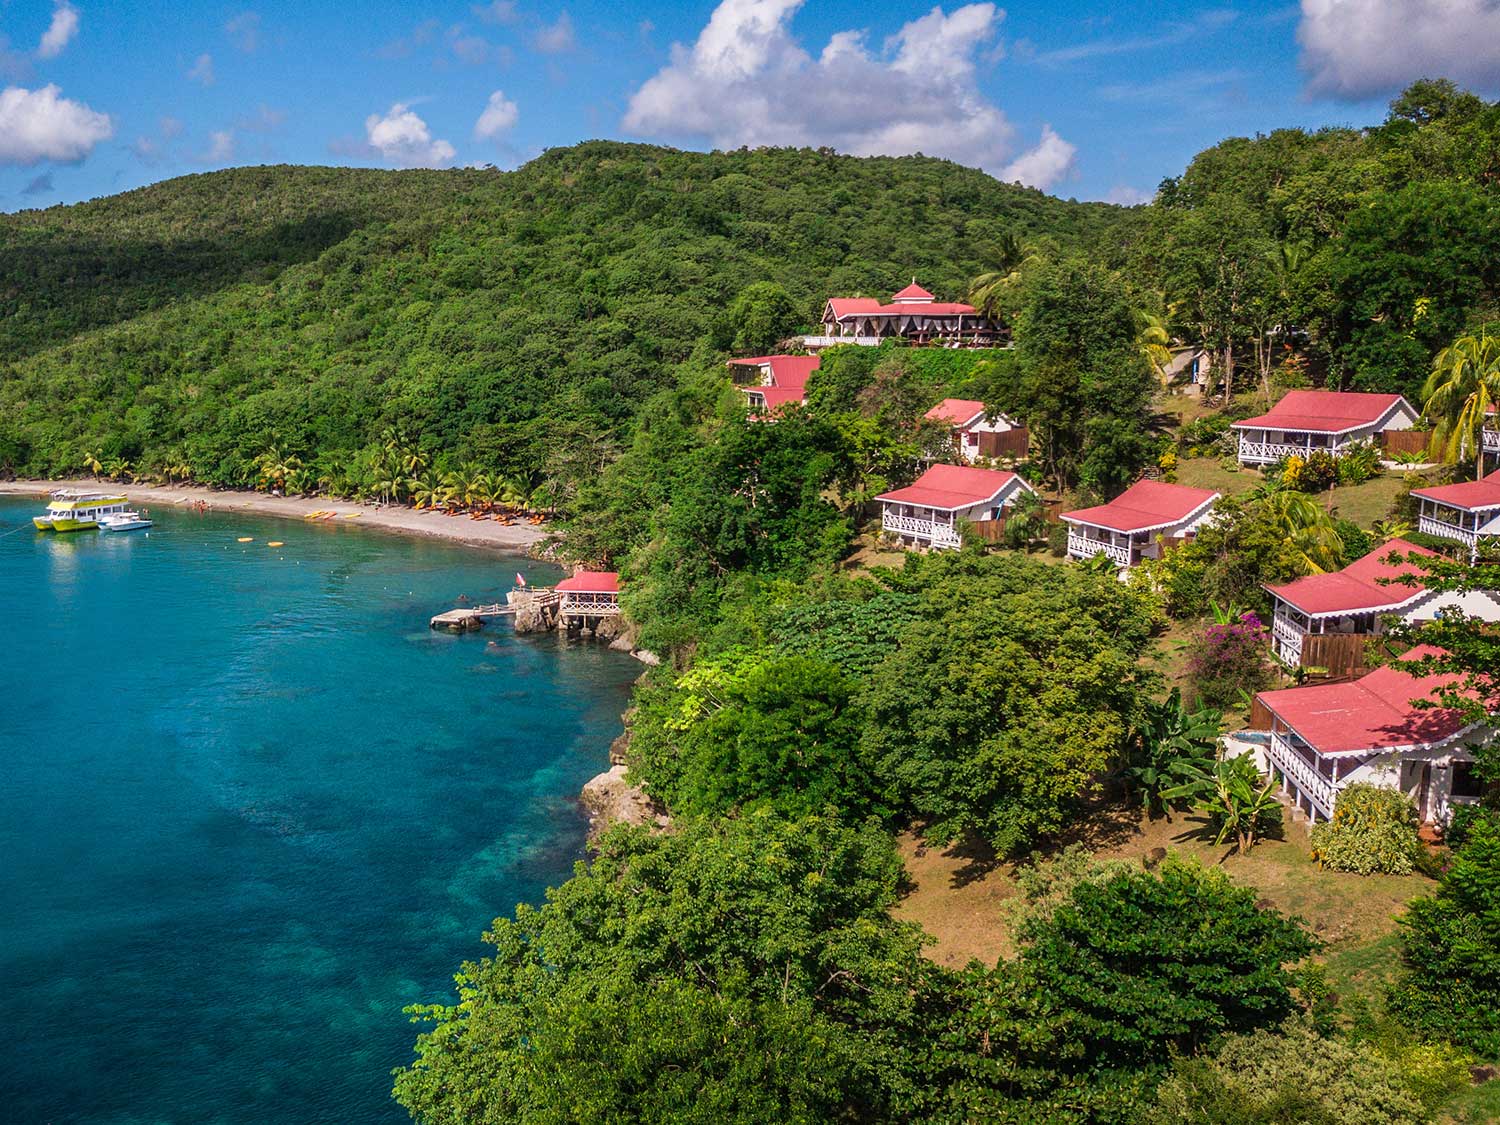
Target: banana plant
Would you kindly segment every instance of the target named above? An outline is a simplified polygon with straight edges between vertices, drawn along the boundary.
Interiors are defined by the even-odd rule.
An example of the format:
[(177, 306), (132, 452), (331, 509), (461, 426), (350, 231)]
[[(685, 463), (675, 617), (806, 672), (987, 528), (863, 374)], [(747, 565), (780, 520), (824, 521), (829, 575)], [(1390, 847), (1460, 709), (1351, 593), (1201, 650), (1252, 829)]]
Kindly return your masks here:
[(1190, 712), (1182, 706), (1180, 689), (1174, 689), (1165, 701), (1148, 703), (1133, 738), (1126, 776), (1142, 793), (1149, 813), (1154, 816), (1160, 810), (1170, 822), (1170, 801), (1163, 796), (1167, 793), (1204, 780), (1214, 767), (1224, 720), (1220, 712), (1205, 708)]
[(1206, 815), (1217, 830), (1215, 845), (1221, 845), (1232, 836), (1239, 854), (1246, 854), (1266, 832), (1281, 823), (1281, 807), (1274, 793), (1274, 780), (1263, 776), (1246, 754), (1232, 759), (1220, 757), (1206, 775), (1162, 792), (1163, 800), (1187, 800), (1197, 812)]

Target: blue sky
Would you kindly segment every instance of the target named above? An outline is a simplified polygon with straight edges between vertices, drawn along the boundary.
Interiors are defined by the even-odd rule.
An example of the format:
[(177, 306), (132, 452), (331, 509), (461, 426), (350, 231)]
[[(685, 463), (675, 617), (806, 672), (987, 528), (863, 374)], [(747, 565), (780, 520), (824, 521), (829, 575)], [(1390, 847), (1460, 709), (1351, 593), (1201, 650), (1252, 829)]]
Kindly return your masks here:
[(42, 206), (105, 195), (172, 176), (233, 165), (283, 162), (380, 166), (516, 165), (546, 148), (596, 137), (659, 141), (694, 148), (765, 144), (824, 144), (855, 153), (924, 151), (1075, 198), (1135, 201), (1219, 138), (1290, 126), (1378, 122), (1388, 99), (1412, 78), (1445, 73), (1492, 98), (1500, 81), (1500, 0), (1346, 0), (1198, 5), (1079, 0), (930, 6), (836, 0), (745, 0), (684, 4), (524, 0), (450, 2), (144, 3), (96, 0), (0, 0), (0, 210)]

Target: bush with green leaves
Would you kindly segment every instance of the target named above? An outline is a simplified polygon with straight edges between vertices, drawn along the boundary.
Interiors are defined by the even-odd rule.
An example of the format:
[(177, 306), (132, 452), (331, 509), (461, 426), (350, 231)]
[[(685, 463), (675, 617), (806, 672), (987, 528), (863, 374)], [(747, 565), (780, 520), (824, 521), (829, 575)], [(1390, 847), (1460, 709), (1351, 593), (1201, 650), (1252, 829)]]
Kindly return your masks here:
[(1141, 1116), (1142, 1125), (1284, 1125), (1294, 1122), (1324, 1125), (1420, 1125), (1433, 1119), (1433, 1111), (1468, 1080), (1462, 1058), (1419, 1047), (1396, 1059), (1368, 1044), (1320, 1036), (1302, 1021), (1292, 1020), (1281, 1027), (1226, 1037), (1213, 1054), (1178, 1060), (1158, 1090), (1154, 1104)]
[(1411, 801), (1401, 790), (1355, 783), (1339, 791), (1331, 820), (1316, 825), (1311, 832), (1312, 853), (1324, 868), (1366, 875), (1376, 873), (1406, 875), (1416, 870), (1422, 846), (1416, 834), (1417, 816)]
[(1124, 774), (1133, 787), (1139, 791), (1150, 814), (1166, 812), (1170, 802), (1163, 799), (1163, 793), (1202, 777), (1213, 768), (1223, 727), (1222, 713), (1208, 708), (1189, 711), (1182, 705), (1180, 689), (1174, 688), (1166, 700), (1146, 703), (1132, 740), (1129, 763)]
[(1451, 1041), (1489, 1059), (1500, 1057), (1500, 822), (1487, 817), (1471, 820), (1464, 844), (1456, 850), (1436, 894), (1412, 901), (1404, 921), (1403, 974), (1388, 998), (1395, 1015), (1423, 1034)]

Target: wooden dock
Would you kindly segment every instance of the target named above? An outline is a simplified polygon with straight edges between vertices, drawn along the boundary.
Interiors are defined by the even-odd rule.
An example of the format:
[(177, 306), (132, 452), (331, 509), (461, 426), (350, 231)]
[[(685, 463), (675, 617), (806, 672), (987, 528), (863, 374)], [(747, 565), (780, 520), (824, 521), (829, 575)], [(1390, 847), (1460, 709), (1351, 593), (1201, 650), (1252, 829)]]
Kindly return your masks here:
[(432, 617), (430, 621), (430, 629), (458, 633), (475, 631), (481, 628), (486, 620), (513, 613), (514, 609), (509, 606), (496, 603), (471, 607), (462, 607), (442, 612)]

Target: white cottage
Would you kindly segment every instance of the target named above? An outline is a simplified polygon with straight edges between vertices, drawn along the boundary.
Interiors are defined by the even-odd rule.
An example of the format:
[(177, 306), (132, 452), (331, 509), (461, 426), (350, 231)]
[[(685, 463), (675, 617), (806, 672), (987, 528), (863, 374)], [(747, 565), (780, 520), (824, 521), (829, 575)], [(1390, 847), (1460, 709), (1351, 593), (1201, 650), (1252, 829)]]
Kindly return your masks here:
[(1136, 483), (1108, 504), (1062, 513), (1061, 518), (1069, 524), (1067, 554), (1076, 559), (1086, 559), (1099, 554), (1106, 555), (1122, 568), (1135, 565), (1144, 559), (1161, 557), (1161, 541), (1174, 542), (1190, 541), (1211, 516), (1213, 506), (1221, 496), (1219, 492), (1156, 481), (1143, 480)]
[(1245, 465), (1270, 464), (1294, 454), (1306, 457), (1319, 450), (1339, 457), (1357, 442), (1376, 441), (1387, 431), (1411, 429), (1419, 414), (1401, 395), (1317, 390), (1291, 390), (1268, 413), (1233, 423), (1232, 427), (1239, 435), (1238, 460)]
[(1457, 682), (1458, 676), (1415, 676), (1403, 663), (1438, 650), (1424, 647), (1412, 650), (1404, 658), (1351, 682), (1290, 688), (1260, 693), (1257, 698), (1273, 718), (1263, 763), (1310, 819), (1331, 819), (1340, 789), (1359, 782), (1400, 789), (1412, 798), (1423, 824), (1446, 824), (1457, 804), (1478, 803), (1482, 789), (1468, 746), (1493, 734), (1487, 727), (1472, 723), (1461, 711), (1415, 707), (1412, 701), (1431, 698), (1434, 691)]
[(1023, 491), (1035, 493), (1035, 489), (1016, 473), (942, 464), (932, 466), (911, 485), (880, 495), (877, 499), (882, 505), (882, 529), (909, 544), (954, 549), (961, 545), (959, 521), (982, 523), (1001, 520), (1005, 511)]
[(966, 461), (973, 462), (981, 457), (1024, 456), (1026, 451), (1026, 429), (1003, 412), (990, 413), (981, 401), (950, 398), (943, 400), (925, 413), (925, 419), (946, 423), (952, 430), (957, 448)]
[(1419, 503), (1418, 532), (1452, 540), (1463, 544), (1469, 548), (1471, 560), (1477, 556), (1481, 541), (1500, 536), (1500, 469), (1479, 480), (1412, 490), (1411, 494)]
[(751, 409), (766, 413), (772, 413), (784, 406), (804, 403), (807, 380), (820, 364), (819, 356), (778, 354), (729, 360), (727, 365), (732, 379), (740, 391), (745, 394)]
[[(1385, 544), (1340, 571), (1306, 576), (1284, 585), (1265, 585), (1273, 600), (1272, 635), (1273, 649), (1281, 659), (1294, 666), (1302, 663), (1307, 636), (1332, 635), (1379, 635), (1387, 617), (1413, 623), (1433, 620), (1440, 610), (1451, 609), (1489, 621), (1500, 621), (1500, 592), (1439, 592), (1389, 581), (1396, 578), (1422, 573), (1421, 566), (1405, 560), (1410, 556), (1436, 557), (1434, 552), (1398, 538)], [(1398, 555), (1402, 561), (1387, 561)]]

